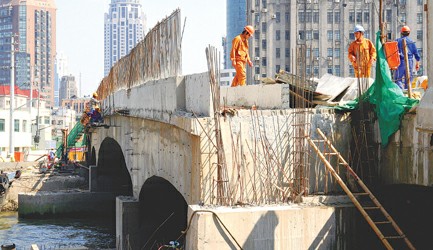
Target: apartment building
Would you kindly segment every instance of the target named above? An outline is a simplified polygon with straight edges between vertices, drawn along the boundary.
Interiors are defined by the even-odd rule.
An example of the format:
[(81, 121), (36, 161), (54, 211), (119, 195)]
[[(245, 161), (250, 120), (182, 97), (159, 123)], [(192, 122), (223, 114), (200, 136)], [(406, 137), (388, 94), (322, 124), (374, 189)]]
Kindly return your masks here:
[[(254, 67), (247, 69), (247, 80), (249, 84), (259, 84), (262, 77), (273, 77), (279, 70), (283, 70), (306, 77), (320, 77), (327, 73), (343, 77), (349, 77), (354, 75), (353, 68), (347, 58), (347, 47), (354, 38), (353, 29), (356, 24), (362, 25), (366, 30), (365, 36), (375, 42), (376, 33), (379, 29), (379, 1), (365, 0), (299, 0), (295, 1), (283, 0), (247, 0), (247, 22), (255, 27), (256, 31), (254, 37), (250, 39), (250, 55), (253, 59)], [(426, 60), (423, 56), (423, 52), (426, 45), (424, 31), (426, 27), (426, 12), (424, 12), (424, 1), (420, 0), (413, 1), (399, 0), (383, 0), (383, 19), (386, 28), (385, 32), (387, 39), (392, 40), (400, 36), (400, 30), (403, 25), (409, 25), (412, 30), (410, 37), (415, 41), (420, 52), (423, 61), (421, 65), (426, 65)], [(425, 70), (422, 66), (418, 74), (423, 74)], [(372, 72), (374, 76), (374, 67)]]

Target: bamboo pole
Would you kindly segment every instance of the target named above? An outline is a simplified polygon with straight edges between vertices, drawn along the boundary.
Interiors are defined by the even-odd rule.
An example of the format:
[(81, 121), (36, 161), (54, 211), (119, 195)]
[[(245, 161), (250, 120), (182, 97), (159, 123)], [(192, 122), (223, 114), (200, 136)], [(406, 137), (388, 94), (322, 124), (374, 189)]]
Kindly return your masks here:
[(405, 80), (407, 87), (408, 93), (408, 97), (411, 98), (412, 96), (412, 91), (410, 79), (409, 63), (407, 49), (407, 44), (406, 39), (403, 38), (402, 40), (403, 44), (403, 49), (405, 64)]

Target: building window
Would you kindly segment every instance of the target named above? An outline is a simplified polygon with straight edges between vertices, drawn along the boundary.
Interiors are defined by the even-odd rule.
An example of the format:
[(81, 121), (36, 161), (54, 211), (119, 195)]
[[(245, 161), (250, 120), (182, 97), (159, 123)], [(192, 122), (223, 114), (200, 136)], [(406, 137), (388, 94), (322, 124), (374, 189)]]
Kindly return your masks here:
[(328, 65), (327, 72), (328, 74), (332, 74), (333, 71), (332, 66), (333, 65)]
[(319, 58), (319, 48), (314, 48), (313, 51), (313, 56), (317, 58), (318, 56)]
[(50, 117), (44, 117), (44, 124), (50, 124)]
[(339, 24), (341, 19), (341, 17), (340, 12), (335, 12), (334, 15), (334, 20), (336, 24)]
[(290, 16), (289, 12), (285, 12), (285, 19), (286, 23), (289, 22), (290, 22)]
[(258, 56), (260, 54), (259, 49), (259, 47), (255, 47), (255, 55)]
[(262, 49), (266, 49), (267, 45), (267, 43), (266, 39), (263, 39), (262, 42)]
[(276, 65), (276, 73), (279, 73), (280, 71), (280, 65)]
[(417, 39), (419, 40), (423, 40), (423, 31), (421, 30), (417, 30)]
[(319, 23), (319, 12), (314, 12), (313, 15), (313, 22), (315, 23)]
[(327, 48), (327, 57), (333, 57), (333, 49), (331, 48)]
[(319, 32), (320, 31), (316, 30), (314, 31), (313, 32), (313, 39), (315, 40), (319, 40)]
[(350, 23), (354, 23), (355, 21), (355, 12), (351, 11), (350, 13), (349, 11), (349, 21)]
[(333, 12), (327, 12), (327, 22), (328, 24), (332, 24), (333, 20)]
[(14, 119), (14, 132), (19, 132), (20, 130), (19, 129), (20, 123), (18, 119)]
[(290, 40), (290, 33), (287, 29), (285, 32), (285, 39), (286, 41)]
[(300, 23), (304, 23), (305, 21), (305, 14), (302, 10), (302, 12), (299, 12), (298, 15), (298, 20)]
[(266, 57), (262, 57), (262, 66), (267, 66), (267, 58)]
[(419, 5), (423, 5), (423, 0), (417, 0), (417, 4)]
[(303, 31), (299, 31), (299, 40), (305, 40), (305, 32)]
[(254, 38), (257, 39), (261, 38), (260, 37), (260, 31), (258, 30), (256, 30), (254, 34)]
[(340, 31), (338, 30), (336, 31), (334, 31), (334, 37), (335, 41), (340, 41), (341, 37), (340, 36)]
[(276, 30), (276, 40), (279, 41), (280, 39), (280, 30)]
[(27, 120), (23, 120), (22, 127), (22, 132), (27, 132)]
[(262, 29), (261, 29), (263, 33), (266, 33), (267, 31), (267, 23), (265, 22), (263, 22), (261, 26), (262, 26)]
[(309, 10), (307, 13), (306, 11), (305, 20), (306, 22), (311, 23), (312, 21), (312, 14)]
[(281, 21), (281, 16), (280, 12), (276, 12), (276, 23), (280, 23)]
[(255, 74), (260, 74), (260, 67), (256, 66), (258, 67), (255, 67)]
[(356, 12), (356, 22), (358, 23), (362, 23), (362, 12), (358, 12), (357, 14)]
[(334, 68), (334, 75), (339, 76), (341, 75), (340, 69), (340, 65), (335, 65)]
[(311, 39), (312, 41), (312, 31), (310, 30), (308, 31), (306, 31), (306, 40), (310, 41)]
[(335, 48), (334, 51), (334, 57), (336, 58), (340, 58), (340, 49), (339, 48)]
[(370, 23), (370, 13), (366, 10), (364, 13), (364, 22), (368, 23), (369, 21)]
[(386, 9), (386, 21), (387, 23), (391, 23), (392, 19), (392, 10), (388, 9), (387, 11)]
[(0, 132), (4, 132), (5, 130), (5, 119), (0, 119)]
[(276, 58), (280, 58), (280, 48), (276, 48)]
[(290, 57), (290, 50), (291, 49), (287, 48), (285, 50), (285, 56), (286, 58)]
[(353, 32), (350, 32), (349, 34), (349, 38), (350, 40), (354, 40), (355, 37)]
[(318, 66), (314, 66), (314, 75), (317, 76), (319, 75), (319, 67)]
[(400, 16), (400, 22), (405, 23), (406, 23), (406, 14), (405, 13), (401, 13)]
[(423, 18), (423, 17), (422, 13), (417, 13), (417, 22), (418, 24), (422, 24)]
[(349, 73), (350, 75), (354, 75), (354, 69), (352, 65), (349, 65)]
[(333, 31), (332, 30), (328, 30), (327, 33), (327, 39), (328, 41), (332, 41), (333, 39)]

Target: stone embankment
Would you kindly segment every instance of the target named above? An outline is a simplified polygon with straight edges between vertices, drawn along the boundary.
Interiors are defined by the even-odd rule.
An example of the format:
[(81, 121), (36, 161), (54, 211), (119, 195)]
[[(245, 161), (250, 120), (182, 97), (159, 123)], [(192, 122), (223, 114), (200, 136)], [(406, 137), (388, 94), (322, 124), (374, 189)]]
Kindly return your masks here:
[(86, 179), (80, 176), (74, 171), (68, 171), (64, 172), (55, 170), (49, 170), (45, 173), (41, 173), (37, 162), (7, 163), (0, 163), (0, 169), (5, 173), (14, 173), (19, 169), (21, 172), (21, 176), (17, 179), (12, 179), (12, 184), (7, 193), (6, 198), (6, 202), (1, 206), (0, 211), (18, 211), (18, 193), (36, 193), (42, 191), (49, 191), (54, 192), (76, 190), (88, 190), (88, 183)]

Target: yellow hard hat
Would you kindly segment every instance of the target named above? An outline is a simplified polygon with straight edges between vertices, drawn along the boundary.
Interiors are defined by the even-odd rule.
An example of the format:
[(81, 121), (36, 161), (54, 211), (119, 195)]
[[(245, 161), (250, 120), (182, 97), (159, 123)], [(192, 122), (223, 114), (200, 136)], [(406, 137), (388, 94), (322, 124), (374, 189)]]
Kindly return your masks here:
[(255, 31), (253, 26), (249, 25), (246, 25), (244, 29), (252, 36), (253, 35)]
[(95, 91), (93, 94), (93, 97), (98, 97), (98, 95)]

